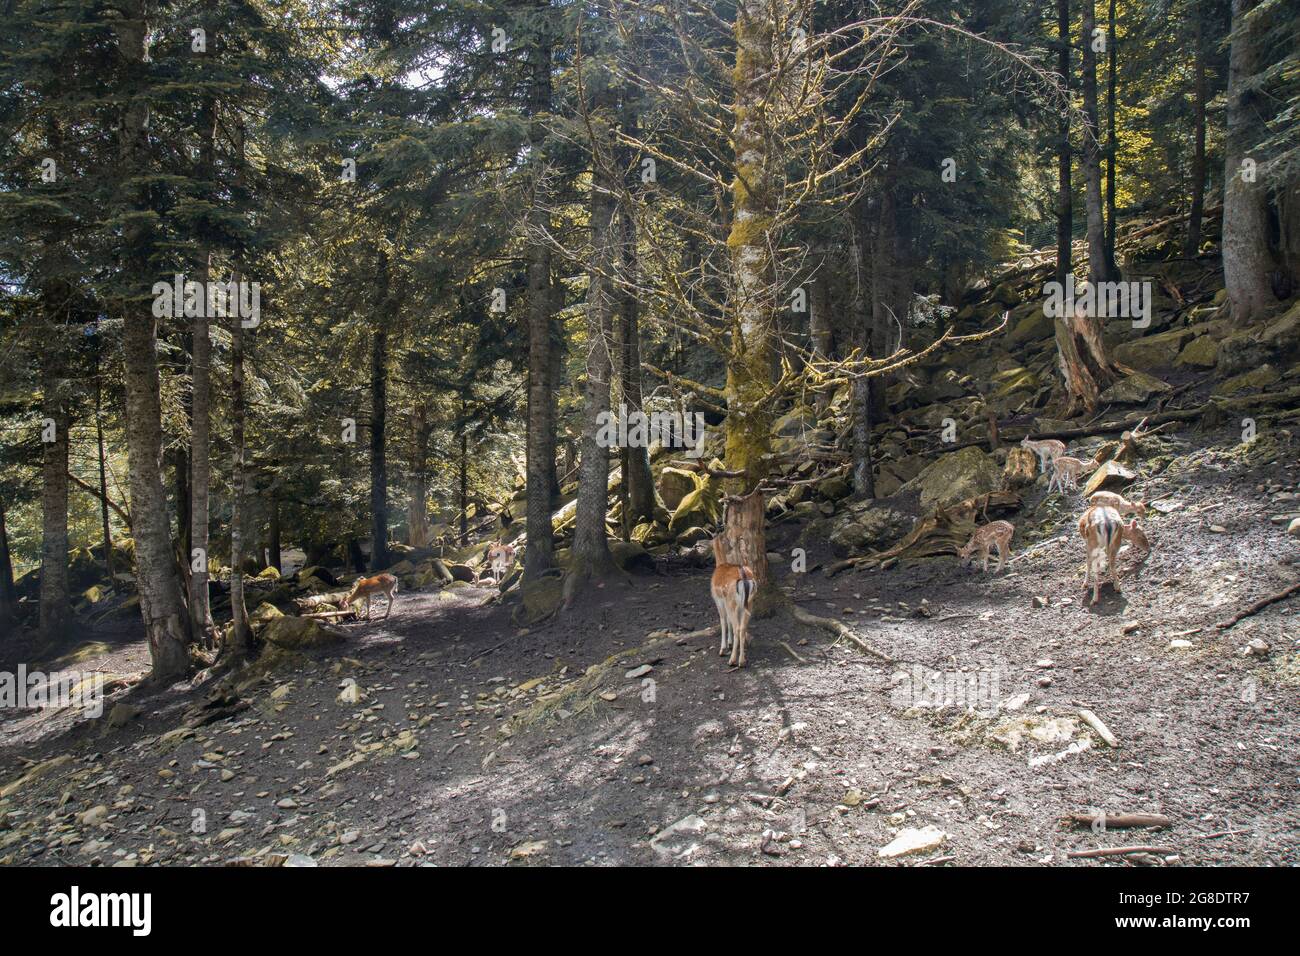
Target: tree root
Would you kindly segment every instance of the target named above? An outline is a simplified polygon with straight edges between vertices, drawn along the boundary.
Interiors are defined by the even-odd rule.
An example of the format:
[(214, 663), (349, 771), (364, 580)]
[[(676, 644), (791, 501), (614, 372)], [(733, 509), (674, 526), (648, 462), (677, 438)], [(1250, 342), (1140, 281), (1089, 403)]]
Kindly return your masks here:
[(1286, 599), (1292, 595), (1300, 592), (1300, 580), (1283, 590), (1258, 601), (1226, 620), (1215, 625), (1220, 630), (1227, 630), (1246, 617), (1252, 616), (1267, 607)]
[(798, 621), (805, 624), (818, 627), (837, 635), (837, 639), (845, 639), (857, 646), (862, 651), (884, 662), (892, 665), (896, 662), (887, 655), (873, 647), (861, 638), (846, 625), (835, 619), (816, 616), (791, 603), (789, 612)]

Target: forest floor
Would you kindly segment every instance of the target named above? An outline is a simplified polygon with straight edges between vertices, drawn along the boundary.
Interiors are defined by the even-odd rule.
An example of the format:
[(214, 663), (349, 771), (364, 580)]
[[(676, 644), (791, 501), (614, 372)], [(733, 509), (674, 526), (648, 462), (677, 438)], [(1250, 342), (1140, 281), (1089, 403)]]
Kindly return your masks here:
[[(1256, 455), (1229, 436), (1169, 435), (1180, 456), (1142, 489), (1165, 510), (1145, 520), (1155, 549), (1135, 578), (1136, 556), (1124, 549), (1122, 595), (1105, 588), (1098, 607), (1086, 606), (1076, 501), (1045, 496), (1043, 479), (1026, 497), (1008, 570), (997, 577), (943, 558), (881, 572), (796, 575), (774, 564), (791, 599), (813, 614), (838, 617), (895, 663), (887, 663), (784, 614), (753, 623), (748, 667), (729, 670), (712, 637), (689, 636), (716, 623), (705, 568), (675, 564), (598, 589), (547, 625), (521, 634), (486, 587), (400, 594), (389, 620), (346, 624), (347, 643), (306, 653), (280, 653), (237, 678), (237, 696), (203, 710), (207, 688), (180, 687), (145, 699), (139, 687), (116, 688), (97, 722), (64, 712), (7, 712), (0, 728), (0, 863), (167, 864), (250, 862), (308, 864), (871, 864), (903, 828), (936, 827), (947, 835), (935, 850), (900, 858), (903, 863), (1126, 865), (1118, 860), (1068, 858), (1070, 850), (1157, 843), (1181, 864), (1300, 864), (1300, 808), (1296, 744), (1300, 737), (1300, 596), (1277, 603), (1222, 632), (1214, 624), (1296, 580), (1300, 546), (1273, 517), (1300, 509), (1300, 445), (1285, 433)], [(148, 651), (131, 629), (93, 634), (96, 643), (59, 665), (129, 675), (145, 669)], [(1165, 813), (1174, 823), (1161, 831), (1093, 830), (1061, 823), (1069, 812)], [(1112, 750), (1077, 717), (1080, 707), (1093, 711), (1119, 740)], [(768, 549), (787, 552), (798, 529), (778, 524)], [(930, 671), (947, 677), (951, 707), (936, 706)], [(833, 558), (807, 542), (810, 569)], [(1251, 640), (1269, 649), (1244, 654)]]

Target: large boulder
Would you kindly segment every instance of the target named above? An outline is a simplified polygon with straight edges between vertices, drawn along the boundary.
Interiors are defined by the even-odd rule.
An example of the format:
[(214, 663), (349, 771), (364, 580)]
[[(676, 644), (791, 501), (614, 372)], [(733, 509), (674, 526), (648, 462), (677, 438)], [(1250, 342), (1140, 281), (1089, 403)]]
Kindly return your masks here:
[(1007, 334), (1007, 341), (1013, 345), (1021, 345), (1052, 337), (1055, 333), (1055, 323), (1053, 318), (1045, 314), (1041, 304), (1034, 302), (1025, 305), (1013, 312), (1009, 322), (1010, 330)]
[(1201, 335), (1186, 345), (1174, 363), (1179, 366), (1189, 366), (1201, 368), (1207, 368), (1214, 367), (1217, 361), (1219, 346), (1218, 342), (1212, 335)]
[(1260, 341), (1284, 354), (1300, 351), (1300, 302), (1296, 302), (1287, 312), (1270, 322), (1260, 334)]
[(1212, 394), (1220, 396), (1230, 396), (1251, 390), (1266, 388), (1277, 382), (1281, 377), (1276, 368), (1268, 363), (1260, 367), (1234, 376), (1218, 384)]
[[(720, 497), (721, 493), (721, 484), (719, 480), (706, 475), (701, 479), (697, 488), (685, 496), (674, 511), (668, 525), (668, 529), (674, 536), (692, 527), (699, 526), (706, 527), (716, 525), (721, 517)], [(715, 460), (710, 465), (720, 467), (721, 463)]]
[(529, 627), (550, 617), (556, 612), (563, 599), (563, 580), (561, 576), (552, 574), (523, 584), (520, 589), (521, 602), (512, 615), (513, 622), (520, 627)]
[(658, 481), (659, 494), (666, 508), (670, 511), (675, 510), (686, 496), (698, 488), (700, 481), (696, 474), (683, 469), (669, 466), (662, 469)]
[(887, 507), (855, 507), (837, 523), (828, 538), (834, 554), (844, 557), (870, 550), (878, 550), (902, 537), (912, 528), (913, 520), (911, 516)]
[(1256, 369), (1268, 363), (1274, 356), (1276, 349), (1271, 345), (1262, 341), (1250, 332), (1241, 332), (1225, 338), (1220, 342), (1216, 362), (1216, 370), (1219, 375), (1225, 377), (1233, 376)]
[(1114, 350), (1114, 356), (1117, 361), (1137, 369), (1145, 370), (1170, 367), (1174, 364), (1184, 345), (1194, 336), (1189, 329), (1175, 329), (1170, 331), (1145, 335), (1117, 346)]
[(1113, 384), (1101, 393), (1100, 401), (1118, 404), (1144, 404), (1155, 394), (1169, 390), (1169, 386), (1161, 380), (1143, 372), (1134, 372)]
[(624, 571), (653, 571), (655, 566), (654, 560), (641, 543), (634, 541), (625, 542), (620, 540), (610, 540), (608, 544), (614, 562)]
[(282, 648), (291, 649), (301, 649), (328, 645), (345, 640), (346, 635), (339, 631), (323, 626), (315, 620), (288, 615), (270, 619), (262, 630), (261, 636), (270, 643)]
[(922, 508), (928, 510), (938, 506), (948, 506), (968, 498), (998, 490), (1001, 484), (1001, 470), (996, 460), (976, 446), (969, 446), (954, 452), (944, 454), (904, 486), (904, 490), (918, 490)]
[(1137, 473), (1116, 461), (1107, 461), (1092, 473), (1085, 485), (1082, 495), (1085, 500), (1096, 492), (1102, 490), (1119, 492), (1137, 478)]

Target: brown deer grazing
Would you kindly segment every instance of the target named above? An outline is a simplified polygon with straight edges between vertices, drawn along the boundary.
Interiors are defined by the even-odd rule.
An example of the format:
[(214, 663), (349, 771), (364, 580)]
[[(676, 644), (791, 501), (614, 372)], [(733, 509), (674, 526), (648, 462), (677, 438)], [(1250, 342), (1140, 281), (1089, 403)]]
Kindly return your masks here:
[(1020, 444), (1024, 448), (1028, 449), (1038, 456), (1040, 467), (1040, 473), (1047, 473), (1052, 460), (1065, 454), (1066, 448), (1064, 443), (1055, 439), (1048, 439), (1037, 441), (1025, 437)]
[(1132, 501), (1117, 493), (1108, 491), (1097, 491), (1088, 498), (1090, 505), (1100, 505), (1112, 507), (1121, 515), (1136, 515), (1146, 517), (1148, 509), (1146, 503), (1140, 500)]
[(729, 665), (740, 667), (745, 665), (745, 647), (748, 635), (748, 624), (752, 599), (757, 586), (755, 577), (748, 567), (727, 563), (722, 537), (720, 533), (711, 540), (716, 566), (712, 576), (711, 587), (713, 598), (719, 614), (721, 635), (719, 657), (730, 651)]
[(1001, 572), (1005, 561), (1009, 553), (1010, 542), (1016, 529), (1012, 523), (1002, 520), (996, 520), (976, 530), (965, 546), (960, 550), (959, 555), (964, 567), (969, 565), (977, 549), (982, 553), (982, 571), (987, 574), (989, 557), (992, 547), (996, 545), (998, 552), (998, 564), (994, 574)]
[(514, 564), (516, 551), (513, 546), (502, 543), (494, 543), (489, 548), (486, 556), (492, 578), (495, 585), (499, 585)]
[(387, 604), (384, 619), (385, 621), (391, 612), (398, 587), (398, 579), (390, 574), (382, 573), (371, 577), (358, 579), (340, 605), (341, 609), (348, 610), (354, 602), (364, 597), (366, 601), (366, 620), (371, 620), (371, 603), (374, 596), (382, 593), (386, 598)]

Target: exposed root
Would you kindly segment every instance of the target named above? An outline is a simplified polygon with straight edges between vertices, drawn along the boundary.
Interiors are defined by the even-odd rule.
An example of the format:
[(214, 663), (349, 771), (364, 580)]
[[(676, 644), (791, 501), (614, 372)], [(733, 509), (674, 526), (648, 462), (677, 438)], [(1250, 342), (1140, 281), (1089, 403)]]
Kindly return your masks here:
[(897, 663), (887, 655), (873, 647), (853, 632), (849, 627), (838, 620), (814, 615), (791, 603), (789, 612), (798, 621), (805, 624), (818, 627), (837, 635), (837, 639), (844, 639), (855, 645), (864, 652), (890, 665)]

